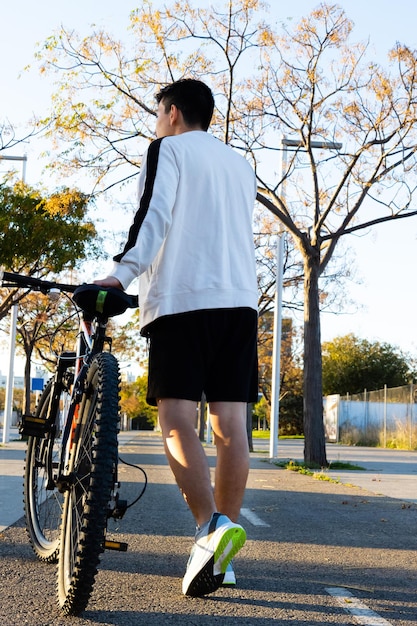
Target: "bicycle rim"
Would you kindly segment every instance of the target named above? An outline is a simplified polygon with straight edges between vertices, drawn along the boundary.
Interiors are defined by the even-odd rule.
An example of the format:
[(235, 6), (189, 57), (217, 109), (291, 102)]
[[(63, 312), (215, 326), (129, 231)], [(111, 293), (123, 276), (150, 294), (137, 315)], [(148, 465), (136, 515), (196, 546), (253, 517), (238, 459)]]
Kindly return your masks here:
[(77, 615), (85, 609), (92, 591), (101, 553), (103, 552), (106, 531), (108, 506), (113, 486), (113, 478), (117, 461), (118, 406), (119, 400), (119, 374), (117, 360), (109, 353), (101, 353), (94, 358), (88, 371), (85, 389), (78, 416), (78, 425), (70, 452), (69, 462), (71, 483), (65, 494), (61, 530), (61, 546), (58, 563), (58, 601), (64, 613), (68, 615)]
[[(60, 520), (61, 522), (63, 497), (53, 485), (49, 479), (58, 462), (59, 452), (59, 443), (51, 433), (48, 438), (29, 437), (26, 451), (24, 481), (24, 504), (26, 528), (32, 548), (39, 559), (48, 562), (56, 562), (59, 550)], [(45, 389), (42, 395), (36, 412), (36, 416), (43, 416), (48, 409), (52, 386), (52, 380)]]

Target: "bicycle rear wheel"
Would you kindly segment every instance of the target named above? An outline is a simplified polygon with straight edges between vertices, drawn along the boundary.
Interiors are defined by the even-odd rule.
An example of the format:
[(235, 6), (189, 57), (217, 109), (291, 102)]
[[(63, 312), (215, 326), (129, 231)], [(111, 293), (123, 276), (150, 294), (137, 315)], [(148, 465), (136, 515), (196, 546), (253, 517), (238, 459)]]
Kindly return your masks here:
[[(62, 511), (63, 497), (56, 488), (52, 480), (52, 476), (58, 462), (59, 452), (58, 432), (51, 432), (45, 437), (29, 436), (28, 441), (25, 460), (24, 483), (24, 505), (26, 528), (32, 548), (39, 559), (46, 562), (56, 562), (59, 550), (59, 533)], [(52, 381), (49, 381), (42, 394), (36, 412), (36, 417), (45, 418), (49, 405), (52, 392)], [(63, 391), (63, 402), (69, 395), (68, 391)], [(60, 424), (56, 424), (58, 431)]]
[(58, 601), (64, 613), (68, 615), (77, 615), (85, 609), (92, 591), (100, 557), (104, 547), (109, 505), (117, 462), (117, 443), (119, 400), (119, 373), (117, 361), (111, 353), (100, 353), (93, 359), (88, 372), (69, 457), (70, 480), (68, 489), (65, 494), (61, 530), (61, 545), (58, 564)]

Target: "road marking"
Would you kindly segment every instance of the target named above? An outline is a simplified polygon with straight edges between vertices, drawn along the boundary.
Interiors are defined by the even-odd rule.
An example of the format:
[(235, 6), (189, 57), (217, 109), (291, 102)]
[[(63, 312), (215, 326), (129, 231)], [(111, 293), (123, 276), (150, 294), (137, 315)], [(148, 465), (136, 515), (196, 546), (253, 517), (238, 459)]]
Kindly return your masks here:
[(333, 596), (344, 610), (352, 615), (358, 623), (364, 626), (392, 626), (392, 624), (370, 609), (345, 588), (326, 588), (326, 592)]
[(254, 512), (247, 508), (242, 508), (241, 511), (241, 515), (248, 521), (253, 525), (256, 526), (270, 527), (270, 525), (264, 521), (257, 515)]

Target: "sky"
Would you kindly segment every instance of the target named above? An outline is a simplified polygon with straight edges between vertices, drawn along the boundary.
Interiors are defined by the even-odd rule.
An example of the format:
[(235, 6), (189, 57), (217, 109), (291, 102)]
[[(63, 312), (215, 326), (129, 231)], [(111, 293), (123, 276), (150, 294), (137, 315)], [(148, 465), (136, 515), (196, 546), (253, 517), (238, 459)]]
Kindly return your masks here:
[[(346, 284), (346, 299), (354, 299), (356, 306), (343, 315), (322, 314), (322, 341), (329, 341), (338, 336), (353, 333), (363, 339), (390, 343), (417, 357), (417, 326), (416, 322), (417, 292), (415, 281), (417, 262), (417, 217), (389, 223), (347, 238), (345, 243), (355, 253), (356, 277), (360, 284)], [(111, 33), (124, 38), (130, 12), (141, 4), (136, 0), (73, 0), (67, 3), (60, 0), (16, 0), (1, 3), (0, 12), (1, 37), (0, 42), (1, 74), (0, 120), (7, 117), (14, 126), (29, 119), (33, 113), (41, 113), (48, 110), (52, 85), (38, 76), (34, 55), (37, 44), (43, 41), (62, 25), (86, 35), (92, 30), (92, 24), (103, 27)], [(378, 61), (383, 61), (389, 49), (398, 41), (417, 48), (417, 4), (415, 0), (343, 0), (339, 3), (355, 24), (352, 40), (370, 40), (370, 49)], [(290, 3), (271, 0), (270, 20), (292, 18), (296, 21), (317, 6), (318, 2), (311, 0), (294, 0)], [(29, 184), (37, 185), (43, 178), (39, 157), (41, 148), (36, 138), (29, 143), (9, 154), (21, 154), (23, 149), (28, 156), (26, 178)], [(4, 361), (0, 359), (0, 370), (5, 373)], [(198, 0), (199, 5), (208, 6), (212, 3)], [(33, 70), (23, 71), (27, 65), (35, 65)], [(0, 174), (4, 170), (5, 162), (0, 163)], [(161, 2), (154, 0), (153, 6), (161, 6)]]

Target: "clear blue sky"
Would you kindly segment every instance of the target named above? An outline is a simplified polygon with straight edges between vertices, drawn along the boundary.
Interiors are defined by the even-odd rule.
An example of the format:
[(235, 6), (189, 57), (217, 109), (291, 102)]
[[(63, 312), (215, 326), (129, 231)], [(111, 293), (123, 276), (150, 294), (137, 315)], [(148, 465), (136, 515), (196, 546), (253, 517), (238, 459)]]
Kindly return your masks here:
[[(349, 238), (348, 245), (354, 247), (361, 285), (349, 285), (349, 294), (363, 309), (353, 315), (322, 315), (322, 339), (326, 340), (354, 331), (359, 337), (389, 342), (417, 355), (417, 326), (416, 322), (417, 294), (414, 281), (417, 264), (417, 217), (407, 220), (382, 226), (365, 235)], [(14, 124), (27, 120), (33, 111), (38, 113), (45, 112), (49, 104), (49, 85), (34, 72), (19, 74), (25, 66), (32, 63), (36, 43), (41, 42), (62, 24), (67, 29), (73, 28), (83, 34), (88, 34), (93, 23), (123, 37), (126, 31), (130, 11), (141, 4), (130, 0), (73, 0), (69, 2), (46, 0), (37, 3), (32, 0), (16, 0), (10, 3), (2, 2), (0, 10), (1, 35), (0, 40), (0, 57), (2, 61), (2, 90), (0, 102), (0, 119), (7, 117)], [(397, 40), (417, 48), (417, 1), (411, 0), (343, 0), (340, 4), (355, 23), (354, 40), (370, 39), (372, 52), (381, 63), (387, 52)], [(310, 0), (294, 0), (290, 3), (272, 0), (271, 20), (292, 17), (295, 21), (317, 6), (318, 2)], [(27, 181), (35, 185), (41, 175), (37, 159), (41, 148), (33, 138), (26, 148), (28, 156)], [(211, 3), (199, 0), (198, 4), (207, 5)], [(161, 4), (155, 0), (154, 6)]]

